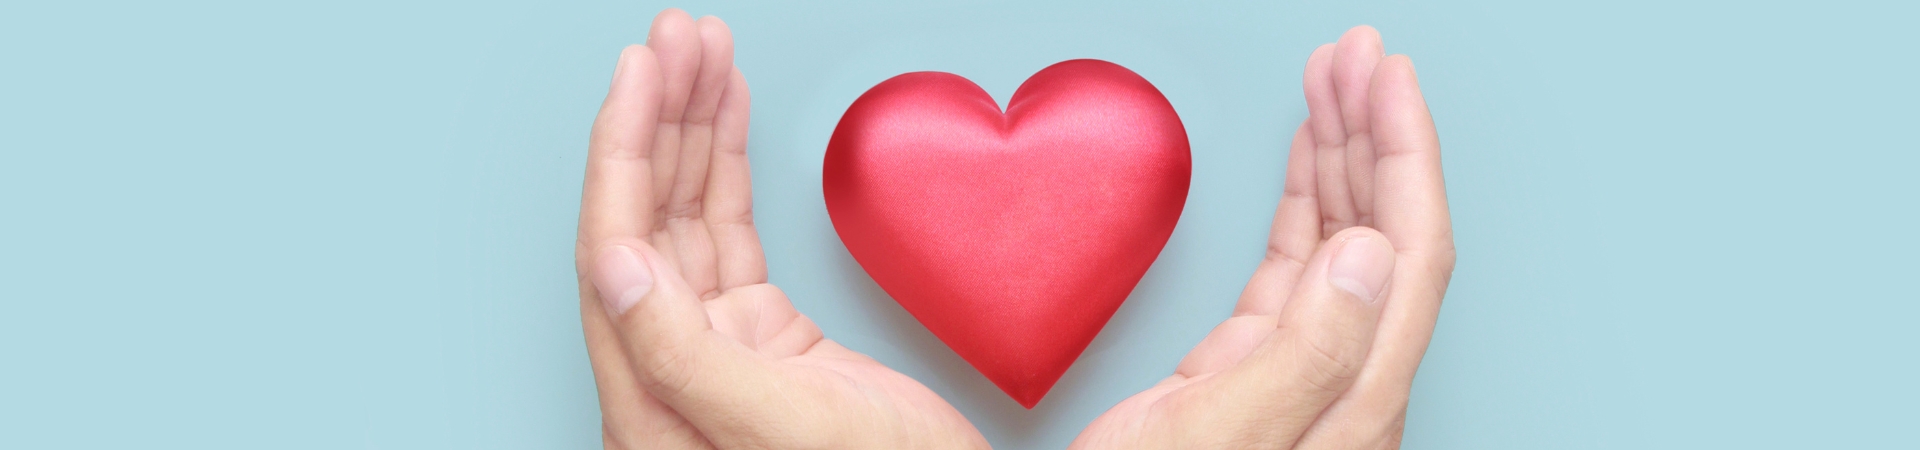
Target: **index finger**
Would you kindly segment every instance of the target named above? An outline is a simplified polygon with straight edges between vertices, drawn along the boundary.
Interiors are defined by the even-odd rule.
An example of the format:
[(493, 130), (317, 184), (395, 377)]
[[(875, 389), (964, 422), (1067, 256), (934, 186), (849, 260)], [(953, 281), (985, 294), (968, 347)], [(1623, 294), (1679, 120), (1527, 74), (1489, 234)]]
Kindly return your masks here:
[(1373, 77), (1370, 94), (1372, 135), (1376, 153), (1375, 170), (1375, 218), (1378, 229), (1389, 238), (1400, 253), (1435, 258), (1445, 257), (1450, 268), (1453, 248), (1451, 228), (1440, 158), (1440, 146), (1431, 115), (1421, 92), (1410, 59), (1404, 55), (1393, 55), (1380, 62)]
[(662, 81), (657, 59), (649, 47), (633, 45), (623, 50), (607, 97), (595, 120), (590, 136), (577, 243), (577, 261), (586, 261), (597, 244), (616, 237), (642, 237), (651, 228), (652, 176), (649, 159), (662, 98)]

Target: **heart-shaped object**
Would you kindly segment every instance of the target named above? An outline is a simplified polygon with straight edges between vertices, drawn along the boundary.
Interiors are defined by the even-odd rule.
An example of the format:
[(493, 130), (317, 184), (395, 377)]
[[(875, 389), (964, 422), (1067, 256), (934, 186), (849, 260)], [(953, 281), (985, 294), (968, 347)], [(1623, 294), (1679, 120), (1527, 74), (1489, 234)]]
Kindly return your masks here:
[(895, 76), (868, 90), (849, 107), (830, 139), (824, 163), (824, 196), (834, 227), (854, 258), (888, 294), (953, 350), (1023, 406), (1031, 409), (1079, 356), (1136, 285), (1167, 242), (1183, 208), (1191, 175), (1189, 144), (1181, 122), (1167, 99), (1146, 80), (1122, 66), (1099, 60), (1074, 60), (1057, 63), (1033, 75), (1017, 89), (1003, 114), (989, 94), (965, 78), (948, 73), (918, 72)]

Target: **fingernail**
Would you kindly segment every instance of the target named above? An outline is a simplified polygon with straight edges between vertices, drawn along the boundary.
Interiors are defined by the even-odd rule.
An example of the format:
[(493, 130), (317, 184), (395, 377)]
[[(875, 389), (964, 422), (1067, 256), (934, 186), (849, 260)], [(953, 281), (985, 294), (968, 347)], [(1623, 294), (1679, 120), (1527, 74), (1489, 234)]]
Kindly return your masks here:
[(1346, 240), (1339, 251), (1333, 256), (1329, 270), (1329, 283), (1341, 290), (1345, 291), (1370, 304), (1375, 303), (1387, 283), (1393, 268), (1394, 252), (1384, 241), (1371, 236), (1360, 236)]
[(623, 49), (620, 53), (616, 61), (616, 68), (613, 75), (614, 79), (618, 80), (625, 70), (626, 66), (625, 60), (628, 52)]
[(653, 283), (648, 266), (637, 251), (629, 247), (616, 245), (603, 249), (597, 257), (594, 284), (610, 317), (618, 317), (640, 301), (652, 289)]

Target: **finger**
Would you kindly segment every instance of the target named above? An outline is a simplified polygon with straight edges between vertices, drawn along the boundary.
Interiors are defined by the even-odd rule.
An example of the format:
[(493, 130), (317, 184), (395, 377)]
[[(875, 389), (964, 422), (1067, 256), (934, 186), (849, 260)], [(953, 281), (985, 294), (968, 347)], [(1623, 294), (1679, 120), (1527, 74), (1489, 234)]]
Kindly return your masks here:
[[(590, 136), (578, 237), (585, 249), (595, 247), (598, 243), (614, 237), (639, 237), (646, 233), (652, 211), (649, 156), (662, 94), (661, 74), (653, 54), (647, 47), (635, 45), (623, 50), (608, 95), (595, 121)], [(586, 252), (577, 252), (579, 261), (586, 262)]]
[(717, 262), (717, 288), (723, 292), (733, 289), (767, 282), (767, 271), (765, 259), (752, 218), (751, 178), (746, 150), (748, 133), (750, 97), (748, 84), (736, 68), (721, 99), (714, 123), (714, 139), (705, 198), (704, 219), (713, 241)]
[(603, 295), (603, 304), (626, 351), (640, 385), (703, 431), (713, 420), (725, 420), (741, 411), (753, 411), (753, 404), (761, 402), (769, 391), (779, 391), (783, 386), (768, 362), (737, 341), (714, 332), (704, 306), (674, 269), (646, 243), (631, 239), (614, 241), (596, 251), (593, 284)]
[(1334, 58), (1337, 48), (1335, 44), (1327, 44), (1316, 49), (1307, 61), (1303, 83), (1315, 145), (1316, 189), (1322, 222), (1321, 230), (1323, 239), (1357, 222), (1345, 169), (1346, 160), (1345, 151), (1347, 135), (1338, 97), (1333, 80)]
[(1371, 110), (1380, 153), (1381, 195), (1379, 223), (1398, 251), (1392, 289), (1382, 316), (1377, 339), (1360, 378), (1350, 390), (1328, 410), (1322, 425), (1310, 429), (1302, 448), (1387, 448), (1400, 437), (1410, 391), (1417, 369), (1430, 341), (1454, 262), (1454, 253), (1439, 164), (1438, 142), (1409, 60), (1398, 54), (1383, 60), (1374, 77)]
[(803, 350), (802, 354), (817, 357), (878, 364), (878, 361), (866, 355), (847, 348), (831, 340), (821, 339), (814, 344)]
[(1412, 64), (1404, 54), (1384, 59), (1376, 70), (1372, 83), (1370, 116), (1377, 153), (1375, 168), (1378, 188), (1375, 219), (1379, 229), (1391, 239), (1402, 253), (1414, 253), (1436, 260), (1440, 255), (1452, 259), (1452, 236), (1440, 158), (1440, 146), (1431, 116), (1420, 90)]
[(599, 294), (588, 279), (592, 268), (592, 249), (602, 242), (618, 238), (634, 238), (646, 234), (652, 207), (648, 157), (661, 100), (661, 80), (656, 57), (648, 47), (636, 45), (623, 49), (608, 95), (594, 123), (590, 139), (576, 251), (583, 327), (603, 414), (604, 432), (608, 448), (628, 448), (644, 442), (689, 444), (680, 448), (692, 448), (703, 440), (685, 421), (640, 387), (609, 319), (601, 306)]
[(1321, 239), (1321, 220), (1316, 191), (1315, 173), (1317, 169), (1314, 160), (1316, 151), (1309, 123), (1302, 123), (1295, 133), (1288, 159), (1282, 197), (1272, 224), (1265, 258), (1256, 269), (1235, 308), (1234, 316), (1277, 314), (1282, 308), (1286, 296), (1292, 292), (1294, 283)]
[(1243, 315), (1232, 317), (1215, 327), (1176, 367), (1175, 376), (1181, 378), (1192, 378), (1214, 373), (1233, 367), (1250, 354), (1275, 330), (1278, 322), (1278, 315)]
[(598, 297), (590, 295), (591, 286), (583, 279), (582, 313), (589, 354), (602, 413), (603, 435), (607, 448), (648, 448), (653, 445), (662, 448), (709, 448), (696, 429), (677, 413), (645, 390), (625, 352), (619, 336)]
[[(1169, 394), (1167, 408), (1180, 419), (1170, 424), (1176, 433), (1184, 429), (1220, 429), (1245, 430), (1241, 436), (1226, 437), (1223, 446), (1290, 448), (1324, 410), (1348, 388), (1360, 372), (1373, 340), (1382, 303), (1394, 269), (1394, 250), (1384, 236), (1368, 228), (1356, 227), (1339, 233), (1315, 255), (1280, 316), (1278, 328), (1241, 363), (1206, 380)], [(1186, 435), (1183, 439), (1207, 441), (1224, 438)]]
[(678, 166), (665, 209), (666, 230), (678, 262), (677, 267), (692, 289), (703, 299), (718, 297), (714, 246), (707, 227), (702, 218), (708, 166), (713, 147), (716, 115), (722, 95), (730, 80), (733, 70), (731, 37), (724, 23), (710, 15), (696, 22), (701, 45), (699, 69), (680, 125), (681, 141)]
[(1368, 95), (1370, 81), (1375, 67), (1384, 55), (1381, 40), (1377, 31), (1369, 26), (1361, 25), (1353, 28), (1344, 34), (1338, 42), (1334, 55), (1332, 79), (1340, 107), (1341, 117), (1346, 133), (1345, 159), (1346, 179), (1355, 212), (1354, 225), (1371, 226), (1374, 152), (1369, 134)]
[(666, 230), (666, 210), (679, 167), (683, 140), (681, 123), (686, 114), (700, 68), (702, 45), (698, 27), (687, 13), (678, 9), (668, 9), (659, 14), (652, 24), (646, 46), (653, 49), (658, 58), (664, 82), (663, 96), (651, 158), (652, 169), (653, 207), (650, 242), (664, 255), (668, 263), (678, 266), (677, 250)]

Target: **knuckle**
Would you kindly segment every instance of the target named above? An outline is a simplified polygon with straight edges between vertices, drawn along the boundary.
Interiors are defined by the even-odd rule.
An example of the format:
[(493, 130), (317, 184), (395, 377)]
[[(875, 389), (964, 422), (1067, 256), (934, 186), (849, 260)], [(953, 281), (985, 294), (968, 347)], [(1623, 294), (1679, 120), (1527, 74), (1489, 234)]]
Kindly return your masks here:
[(619, 133), (609, 133), (600, 128), (604, 125), (596, 124), (590, 134), (590, 139), (588, 150), (590, 157), (603, 159), (616, 162), (626, 162), (645, 158), (645, 150), (630, 150), (643, 147), (645, 144)]
[(1306, 260), (1291, 254), (1281, 246), (1277, 239), (1269, 239), (1267, 246), (1267, 253), (1265, 257), (1267, 261), (1279, 262), (1298, 267), (1306, 267)]
[(704, 217), (709, 227), (717, 228), (732, 227), (744, 227), (751, 228), (754, 224), (752, 213), (750, 209), (733, 214), (725, 214), (724, 216), (712, 215), (708, 215)]
[(1419, 267), (1423, 268), (1431, 290), (1431, 294), (1437, 299), (1443, 297), (1450, 284), (1452, 275), (1456, 266), (1456, 254), (1454, 249), (1451, 245), (1447, 245), (1422, 255), (1423, 262), (1418, 263)]
[(696, 353), (679, 346), (669, 345), (655, 350), (648, 355), (641, 369), (642, 380), (648, 387), (665, 392), (685, 392), (697, 378), (694, 373), (697, 366)]
[(593, 256), (593, 250), (589, 245), (584, 236), (576, 237), (575, 254), (575, 265), (576, 273), (581, 281), (585, 281), (590, 269), (591, 263)]
[(1321, 338), (1309, 338), (1298, 341), (1297, 351), (1300, 357), (1301, 370), (1297, 371), (1303, 382), (1317, 390), (1325, 392), (1337, 392), (1345, 390), (1358, 373), (1364, 362), (1366, 348), (1358, 341), (1350, 338), (1329, 336)]
[(670, 203), (663, 207), (663, 211), (670, 220), (676, 220), (697, 219), (703, 215), (703, 193), (695, 192), (680, 195)]
[(1317, 195), (1310, 190), (1308, 184), (1304, 183), (1289, 183), (1283, 186), (1282, 198), (1286, 199), (1317, 200)]

